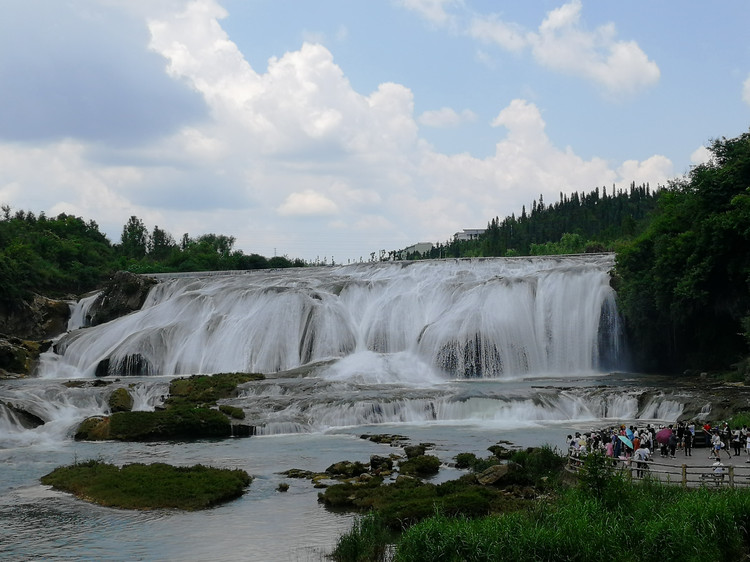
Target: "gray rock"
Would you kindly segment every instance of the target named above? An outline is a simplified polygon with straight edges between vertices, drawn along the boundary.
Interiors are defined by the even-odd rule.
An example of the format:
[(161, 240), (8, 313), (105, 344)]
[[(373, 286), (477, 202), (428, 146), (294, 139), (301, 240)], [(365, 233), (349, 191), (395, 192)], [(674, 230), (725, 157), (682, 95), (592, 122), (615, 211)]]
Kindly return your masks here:
[(158, 282), (154, 279), (124, 271), (119, 271), (111, 278), (93, 304), (90, 311), (91, 326), (99, 325), (136, 311), (141, 308), (152, 286)]
[(494, 465), (486, 469), (477, 476), (477, 482), (482, 485), (488, 486), (497, 484), (511, 472), (511, 467), (505, 463), (500, 465)]

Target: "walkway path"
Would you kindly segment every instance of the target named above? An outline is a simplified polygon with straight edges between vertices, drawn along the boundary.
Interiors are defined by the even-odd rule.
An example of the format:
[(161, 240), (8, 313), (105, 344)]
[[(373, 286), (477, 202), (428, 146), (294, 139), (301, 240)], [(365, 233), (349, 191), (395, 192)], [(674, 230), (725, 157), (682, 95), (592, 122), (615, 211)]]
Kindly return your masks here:
[[(701, 485), (746, 487), (750, 486), (750, 457), (744, 451), (739, 457), (733, 455), (729, 457), (723, 449), (721, 461), (723, 466), (717, 467), (713, 458), (709, 459), (710, 448), (702, 447), (692, 449), (692, 456), (685, 455), (684, 451), (678, 450), (674, 459), (660, 456), (658, 449), (652, 456), (653, 460), (648, 463), (648, 472), (652, 477), (656, 477), (664, 481), (689, 487), (696, 487)], [(621, 469), (627, 470), (634, 479), (639, 477), (637, 463), (621, 460), (617, 462)], [(583, 458), (570, 457), (569, 467), (575, 471), (583, 462)]]

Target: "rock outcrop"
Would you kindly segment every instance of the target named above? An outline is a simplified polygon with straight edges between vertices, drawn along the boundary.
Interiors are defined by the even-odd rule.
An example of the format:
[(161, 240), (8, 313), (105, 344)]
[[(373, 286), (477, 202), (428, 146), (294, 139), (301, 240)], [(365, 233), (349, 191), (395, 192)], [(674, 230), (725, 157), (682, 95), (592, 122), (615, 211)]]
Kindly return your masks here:
[(14, 337), (26, 340), (42, 340), (54, 337), (64, 332), (67, 328), (67, 323), (70, 316), (70, 305), (66, 301), (50, 299), (39, 295), (34, 295), (31, 299), (12, 306), (0, 303), (0, 333), (10, 334)]
[(138, 275), (124, 271), (119, 271), (106, 283), (104, 288), (93, 304), (89, 313), (91, 324), (93, 326), (102, 324), (138, 310), (141, 308), (152, 286), (157, 283), (155, 279)]
[(18, 378), (30, 375), (34, 368), (40, 354), (48, 349), (51, 345), (51, 341), (38, 341), (22, 340), (18, 338), (0, 335), (0, 379), (14, 378)]

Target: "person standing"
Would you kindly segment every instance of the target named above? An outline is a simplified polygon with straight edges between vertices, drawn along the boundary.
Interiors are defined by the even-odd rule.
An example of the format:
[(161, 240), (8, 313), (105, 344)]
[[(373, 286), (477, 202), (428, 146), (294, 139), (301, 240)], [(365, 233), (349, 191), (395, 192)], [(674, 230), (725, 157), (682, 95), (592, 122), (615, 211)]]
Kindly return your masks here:
[(692, 456), (693, 434), (689, 430), (684, 433), (684, 448), (685, 456)]
[(731, 442), (735, 457), (736, 456), (740, 456), (742, 443), (741, 442), (741, 433), (739, 428), (735, 428), (732, 432)]
[(678, 443), (678, 439), (674, 430), (670, 435), (668, 440), (669, 452), (670, 458), (675, 459), (676, 448)]

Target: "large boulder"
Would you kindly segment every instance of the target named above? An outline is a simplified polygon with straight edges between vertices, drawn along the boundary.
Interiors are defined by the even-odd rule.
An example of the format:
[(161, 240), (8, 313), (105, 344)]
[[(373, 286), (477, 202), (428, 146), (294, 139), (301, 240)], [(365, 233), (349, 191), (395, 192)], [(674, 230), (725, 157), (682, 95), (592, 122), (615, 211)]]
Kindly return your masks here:
[(9, 378), (17, 378), (27, 376), (31, 374), (41, 353), (49, 349), (51, 342), (47, 341), (40, 342), (23, 340), (17, 338), (0, 335), (0, 379)]
[(489, 467), (476, 476), (477, 482), (481, 485), (486, 486), (495, 485), (499, 483), (510, 473), (511, 469), (508, 464), (497, 464)]
[[(8, 410), (20, 426), (26, 429), (33, 429), (44, 424), (45, 420), (21, 407), (13, 404), (0, 401), (0, 405)], [(1, 406), (0, 411), (2, 411)]]
[(154, 279), (124, 271), (119, 271), (109, 280), (93, 304), (89, 312), (91, 324), (93, 326), (105, 323), (138, 310), (141, 308), (152, 286), (158, 282)]
[(121, 387), (114, 390), (109, 397), (108, 402), (111, 412), (127, 412), (132, 410), (134, 403), (133, 398), (126, 388)]
[(68, 320), (70, 316), (70, 305), (65, 301), (49, 299), (37, 294), (30, 299), (11, 305), (0, 302), (0, 333), (11, 334), (15, 337), (30, 340), (41, 340), (54, 337), (66, 331)]

